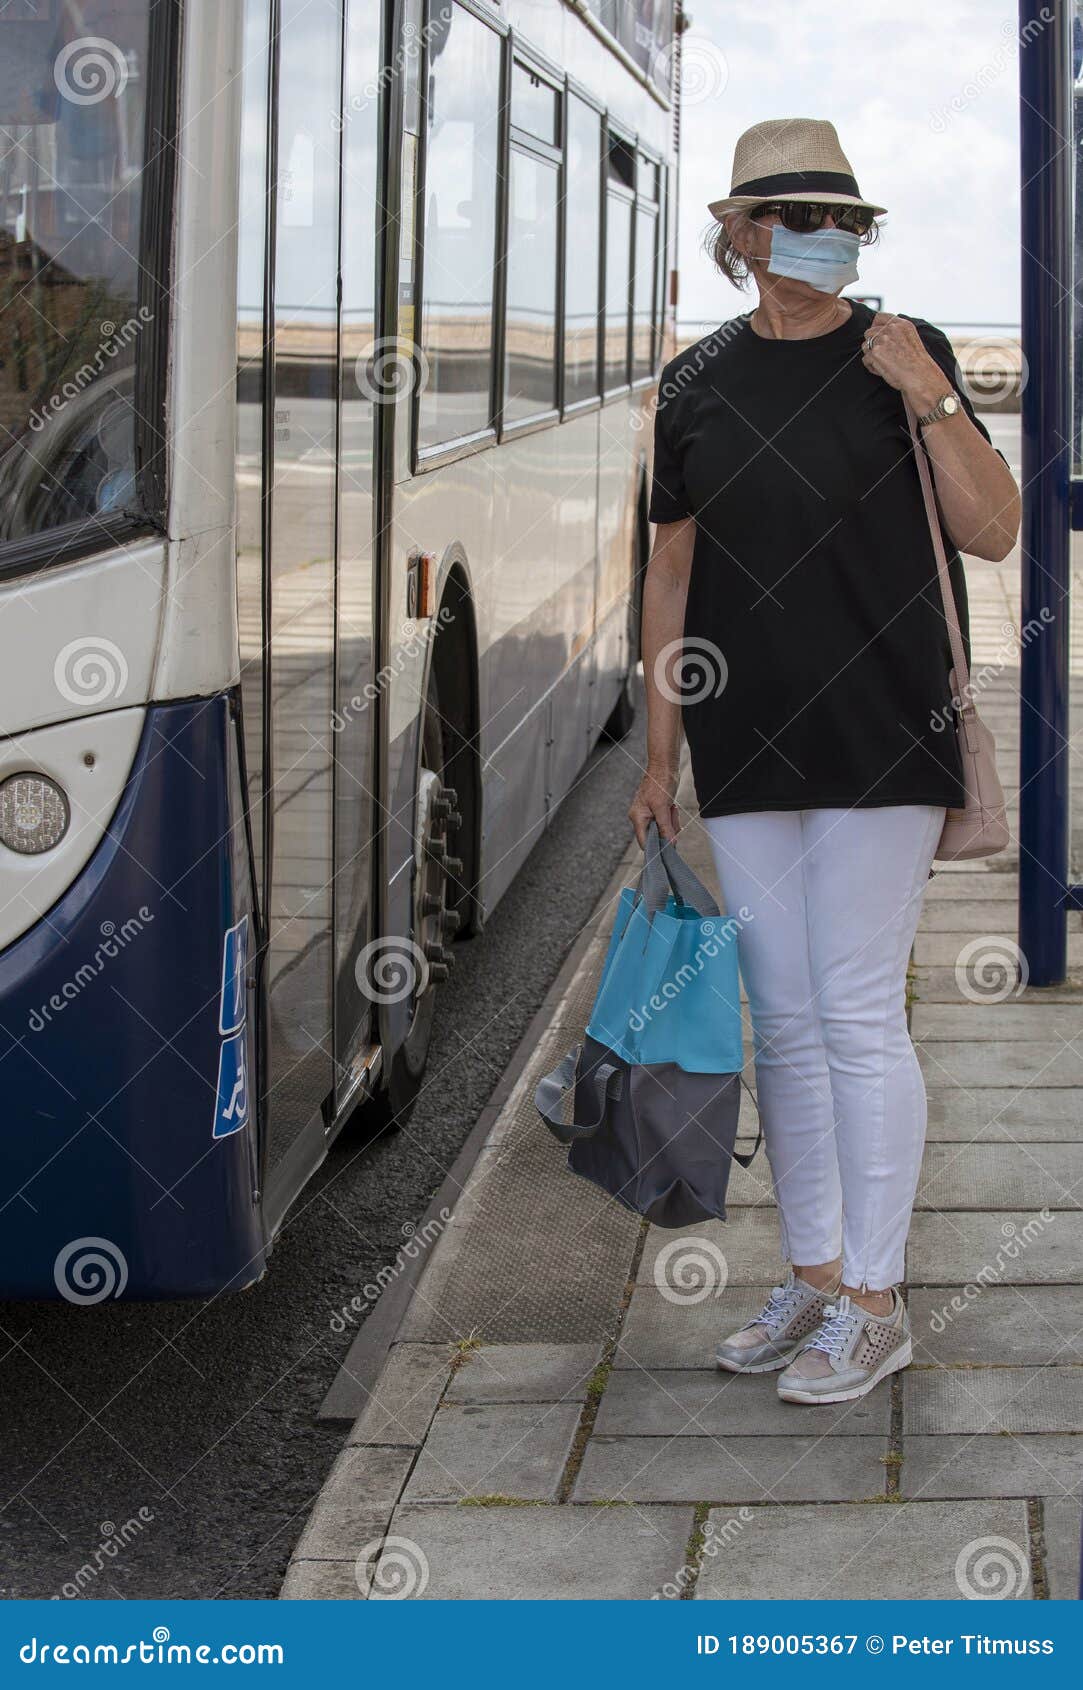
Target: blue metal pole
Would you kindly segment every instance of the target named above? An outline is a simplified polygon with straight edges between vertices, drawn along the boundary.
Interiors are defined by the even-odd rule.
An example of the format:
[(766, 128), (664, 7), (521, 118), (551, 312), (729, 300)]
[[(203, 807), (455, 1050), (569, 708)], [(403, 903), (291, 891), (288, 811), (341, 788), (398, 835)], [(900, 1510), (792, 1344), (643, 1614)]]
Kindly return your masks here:
[(1028, 965), (1030, 985), (1049, 985), (1064, 980), (1066, 967), (1066, 917), (1063, 901), (1067, 889), (1069, 840), (1068, 739), (1069, 617), (1069, 486), (1071, 450), (1071, 196), (1073, 149), (1070, 55), (1070, 0), (1020, 0), (1020, 137), (1021, 145), (1022, 345), (1029, 376), (1022, 393), (1022, 627), (1026, 629), (1045, 607), (1054, 620), (1036, 637), (1023, 641), (1021, 659), (1019, 943)]

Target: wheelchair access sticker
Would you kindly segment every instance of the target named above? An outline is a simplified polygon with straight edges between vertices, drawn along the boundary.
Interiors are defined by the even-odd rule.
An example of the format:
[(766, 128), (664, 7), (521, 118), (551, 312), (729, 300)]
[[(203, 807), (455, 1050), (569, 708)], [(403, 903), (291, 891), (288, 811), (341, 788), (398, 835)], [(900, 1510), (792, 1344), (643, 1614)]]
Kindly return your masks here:
[(245, 1052), (245, 1034), (243, 1030), (222, 1042), (220, 1051), (215, 1118), (212, 1136), (217, 1140), (243, 1129), (249, 1118), (249, 1097), (247, 1067)]

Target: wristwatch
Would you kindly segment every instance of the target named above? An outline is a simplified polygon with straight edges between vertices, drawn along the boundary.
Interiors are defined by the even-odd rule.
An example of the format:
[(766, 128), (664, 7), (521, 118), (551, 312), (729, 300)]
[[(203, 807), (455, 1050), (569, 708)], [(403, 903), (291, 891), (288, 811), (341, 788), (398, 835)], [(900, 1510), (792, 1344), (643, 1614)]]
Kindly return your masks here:
[(956, 413), (960, 408), (960, 401), (955, 391), (948, 391), (929, 412), (917, 417), (917, 422), (920, 427), (926, 426)]

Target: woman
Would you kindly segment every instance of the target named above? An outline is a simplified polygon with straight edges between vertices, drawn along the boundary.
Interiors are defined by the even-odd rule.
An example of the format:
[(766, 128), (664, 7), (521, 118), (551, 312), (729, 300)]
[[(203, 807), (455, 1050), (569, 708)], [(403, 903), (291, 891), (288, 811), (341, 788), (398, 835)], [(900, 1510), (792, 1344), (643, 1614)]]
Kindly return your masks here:
[[(1020, 499), (1012, 476), (956, 384), (955, 359), (945, 335), (922, 320), (881, 314), (840, 296), (884, 209), (863, 199), (831, 123), (800, 119), (759, 123), (737, 141), (730, 196), (712, 204), (714, 260), (732, 282), (755, 281), (759, 304), (671, 362), (661, 380), (650, 518), (658, 525), (643, 596), (643, 652), (648, 701), (648, 766), (629, 814), (641, 845), (651, 819), (673, 838), (680, 726), (688, 739), (695, 786), (727, 909), (749, 908), (739, 947), (754, 1029), (758, 1092), (789, 1274), (754, 1321), (722, 1342), (717, 1363), (732, 1372), (780, 1371), (779, 1396), (796, 1403), (850, 1401), (911, 1360), (910, 1326), (897, 1290), (925, 1135), (926, 1096), (905, 1020), (906, 966), (946, 807), (963, 803), (962, 770), (951, 710), (950, 656), (934, 558), (902, 397), (917, 413), (948, 544), (999, 561), (1016, 542)], [(965, 635), (967, 599), (958, 555), (950, 568)], [(694, 691), (676, 681), (695, 665)]]

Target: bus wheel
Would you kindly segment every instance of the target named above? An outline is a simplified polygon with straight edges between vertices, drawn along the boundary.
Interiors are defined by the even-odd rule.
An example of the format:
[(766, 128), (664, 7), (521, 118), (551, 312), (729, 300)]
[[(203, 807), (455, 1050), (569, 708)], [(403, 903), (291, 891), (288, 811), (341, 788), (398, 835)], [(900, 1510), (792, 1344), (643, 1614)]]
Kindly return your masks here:
[(459, 925), (459, 916), (447, 906), (448, 877), (462, 875), (463, 863), (449, 854), (449, 841), (461, 824), (456, 791), (444, 784), (444, 728), (435, 673), (431, 672), (422, 727), (421, 752), (415, 816), (412, 903), (412, 939), (417, 966), (417, 988), (411, 1000), (408, 1032), (393, 1056), (381, 1091), (358, 1111), (358, 1125), (367, 1137), (404, 1125), (416, 1104), (427, 1062), (435, 1010), (436, 986), (447, 978), (454, 960), (449, 943)]
[(633, 689), (634, 685), (634, 668), (625, 675), (619, 697), (602, 729), (602, 738), (611, 742), (618, 742), (627, 736), (634, 724), (636, 711)]

